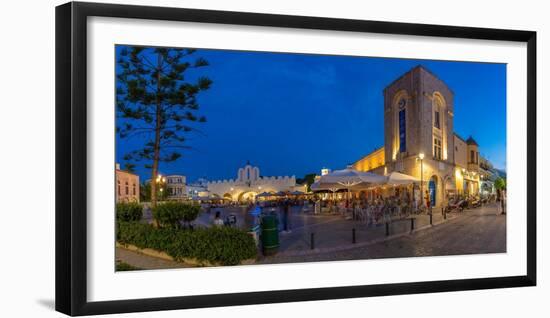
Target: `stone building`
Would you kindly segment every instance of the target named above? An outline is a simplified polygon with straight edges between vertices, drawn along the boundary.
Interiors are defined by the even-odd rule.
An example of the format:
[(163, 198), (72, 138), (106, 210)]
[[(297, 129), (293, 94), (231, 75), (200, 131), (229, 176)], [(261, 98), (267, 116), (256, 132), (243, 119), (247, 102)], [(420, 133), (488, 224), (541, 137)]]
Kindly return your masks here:
[(166, 178), (166, 183), (167, 199), (172, 200), (182, 200), (187, 198), (186, 183), (186, 176), (182, 175), (168, 175), (164, 178)]
[[(433, 206), (438, 207), (446, 203), (449, 196), (457, 194), (474, 194), (479, 192), (479, 146), (472, 137), (465, 140), (454, 133), (454, 93), (444, 82), (423, 66), (416, 66), (384, 88), (384, 146), (353, 163), (354, 168), (361, 171), (370, 171), (385, 175), (396, 171), (416, 177), (423, 181), (421, 187), (423, 192), (428, 191)], [(419, 196), (419, 188), (414, 195)]]
[(203, 197), (207, 197), (210, 195), (209, 194), (207, 186), (208, 182), (205, 178), (200, 178), (195, 181), (195, 182), (187, 184), (186, 187), (187, 194), (188, 198), (195, 199), (197, 199)]
[(124, 170), (120, 170), (120, 165), (117, 163), (115, 166), (115, 179), (116, 185), (115, 194), (116, 202), (139, 202), (140, 196), (139, 198), (140, 189), (139, 176)]
[(225, 197), (233, 201), (254, 201), (256, 195), (265, 192), (271, 193), (299, 191), (305, 192), (305, 186), (297, 185), (295, 176), (261, 176), (259, 167), (253, 166), (248, 163), (243, 167), (238, 169), (236, 179), (212, 181), (207, 183), (207, 189), (211, 196)]

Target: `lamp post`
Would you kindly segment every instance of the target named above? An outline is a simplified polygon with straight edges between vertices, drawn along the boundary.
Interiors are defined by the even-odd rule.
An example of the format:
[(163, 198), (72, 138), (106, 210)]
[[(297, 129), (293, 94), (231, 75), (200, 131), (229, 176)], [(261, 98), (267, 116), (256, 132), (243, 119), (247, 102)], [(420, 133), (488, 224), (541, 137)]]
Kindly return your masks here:
[(418, 154), (418, 159), (420, 160), (421, 174), (420, 192), (420, 194), (421, 204), (424, 205), (423, 198), (423, 166), (424, 152), (423, 154), (422, 152)]
[(166, 177), (164, 177), (159, 173), (157, 176), (156, 182), (158, 185), (159, 196), (162, 200), (163, 196), (163, 185), (167, 184), (166, 183)]

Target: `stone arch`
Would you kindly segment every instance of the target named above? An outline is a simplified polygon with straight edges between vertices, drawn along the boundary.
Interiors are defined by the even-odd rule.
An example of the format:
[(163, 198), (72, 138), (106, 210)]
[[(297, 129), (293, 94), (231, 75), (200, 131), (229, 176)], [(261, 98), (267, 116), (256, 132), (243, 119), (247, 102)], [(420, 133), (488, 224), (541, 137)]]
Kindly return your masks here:
[(253, 200), (251, 201), (255, 201), (255, 198), (258, 193), (255, 191), (244, 191), (240, 193), (239, 193), (237, 197), (237, 201), (242, 201), (247, 199), (250, 198)]
[(451, 176), (447, 175), (444, 179), (442, 185), (443, 183), (442, 192), (442, 196), (443, 201), (442, 201), (444, 204), (449, 201), (449, 195), (456, 191), (455, 181), (454, 180)]
[(225, 193), (224, 195), (223, 193), (223, 198), (230, 199), (232, 200), (233, 198), (231, 194), (229, 193)]
[(432, 208), (433, 207), (439, 205), (441, 200), (440, 187), (441, 189), (441, 183), (438, 176), (434, 174), (430, 178), (428, 182), (428, 186), (427, 188), (430, 198)]

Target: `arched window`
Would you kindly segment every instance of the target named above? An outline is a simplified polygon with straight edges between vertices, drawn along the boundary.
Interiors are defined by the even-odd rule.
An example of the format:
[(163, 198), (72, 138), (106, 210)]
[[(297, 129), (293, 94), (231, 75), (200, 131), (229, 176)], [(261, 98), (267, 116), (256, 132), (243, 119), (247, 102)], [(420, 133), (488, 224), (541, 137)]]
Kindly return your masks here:
[(399, 152), (406, 152), (406, 109), (404, 108), (399, 111)]
[(392, 159), (396, 160), (399, 153), (407, 153), (407, 109), (409, 101), (409, 96), (406, 90), (401, 90), (394, 95), (391, 107), (393, 125)]
[(135, 197), (136, 193), (136, 185), (137, 184), (133, 183), (133, 194)]
[(433, 109), (433, 126), (438, 129), (441, 129), (441, 119), (443, 107), (443, 104), (440, 96), (435, 94), (434, 98)]
[(126, 195), (129, 195), (129, 186), (127, 180), (125, 183), (125, 191)]
[(117, 180), (117, 191), (119, 197), (121, 194), (121, 189), (120, 180)]
[(447, 160), (448, 143), (447, 134), (447, 105), (444, 97), (441, 93), (437, 91), (433, 93), (432, 104), (433, 112), (432, 110), (433, 134), (433, 155), (435, 159), (440, 160)]

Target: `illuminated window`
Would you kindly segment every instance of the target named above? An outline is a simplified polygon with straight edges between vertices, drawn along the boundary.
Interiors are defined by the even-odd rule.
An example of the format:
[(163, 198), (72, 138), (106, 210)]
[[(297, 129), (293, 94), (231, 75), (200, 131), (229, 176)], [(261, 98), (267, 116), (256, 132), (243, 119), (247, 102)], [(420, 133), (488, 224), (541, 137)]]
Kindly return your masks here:
[(405, 152), (406, 150), (406, 111), (407, 110), (403, 109), (399, 111), (399, 152)]
[(441, 160), (442, 156), (442, 146), (441, 139), (440, 139), (436, 137), (434, 139), (434, 159)]
[(434, 97), (433, 110), (433, 126), (438, 129), (441, 129), (441, 120), (440, 115), (442, 107), (443, 104), (441, 99), (437, 96)]

